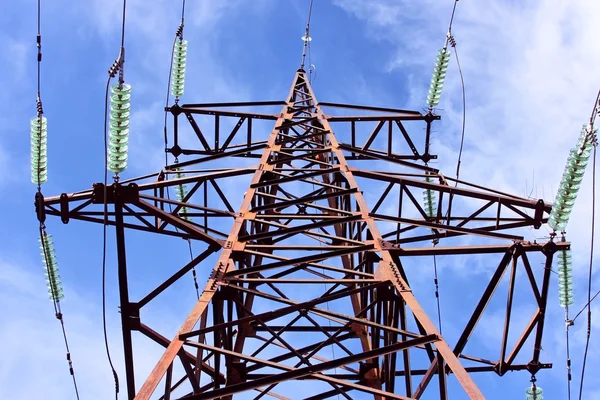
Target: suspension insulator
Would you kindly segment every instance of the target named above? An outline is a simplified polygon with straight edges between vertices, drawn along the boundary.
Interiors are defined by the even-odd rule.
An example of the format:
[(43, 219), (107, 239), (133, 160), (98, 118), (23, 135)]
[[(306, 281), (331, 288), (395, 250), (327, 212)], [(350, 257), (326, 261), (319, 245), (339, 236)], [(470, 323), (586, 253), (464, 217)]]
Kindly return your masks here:
[(549, 218), (548, 223), (551, 228), (556, 231), (564, 231), (569, 220), (585, 171), (587, 165), (589, 160), (592, 148), (592, 140), (596, 130), (592, 132), (587, 125), (584, 125), (576, 147), (571, 150)]
[(51, 301), (58, 301), (64, 298), (64, 294), (59, 274), (52, 236), (44, 232), (43, 231), (42, 237), (38, 238), (43, 263), (45, 271), (46, 280)]
[(45, 117), (36, 117), (31, 119), (30, 124), (31, 154), (31, 181), (35, 184), (44, 184), (47, 180), (47, 121)]
[(427, 98), (427, 103), (430, 107), (434, 107), (438, 105), (440, 100), (442, 90), (449, 63), (450, 55), (451, 53), (446, 48), (442, 48), (438, 53), (435, 64)]
[[(430, 189), (424, 189), (423, 192), (424, 210), (426, 215), (431, 218), (437, 214), (437, 201), (435, 196), (436, 192)], [(433, 182), (428, 175), (425, 180), (427, 182)]]
[(128, 152), (128, 142), (130, 118), (130, 110), (131, 86), (126, 83), (121, 86), (111, 86), (109, 139), (108, 150), (108, 170), (116, 174), (123, 171), (127, 168)]
[[(178, 200), (178, 201), (183, 202), (188, 193), (186, 185), (182, 184), (176, 186), (176, 193)], [(179, 213), (181, 217), (182, 218), (189, 221), (189, 218), (187, 214), (189, 209), (185, 206), (181, 207), (181, 208)], [(183, 178), (185, 175), (180, 171), (182, 170), (177, 170), (176, 177), (177, 178)]]
[(539, 387), (537, 386), (533, 387), (533, 386), (526, 389), (526, 400), (543, 400), (543, 390)]
[(171, 88), (171, 92), (173, 96), (177, 97), (182, 96), (184, 92), (185, 76), (186, 69), (187, 49), (187, 40), (180, 39), (176, 40), (174, 49), (172, 71)]
[(570, 250), (562, 250), (558, 252), (558, 268), (557, 266), (558, 279), (559, 297), (560, 307), (566, 307), (572, 305), (574, 301), (573, 290), (572, 263)]

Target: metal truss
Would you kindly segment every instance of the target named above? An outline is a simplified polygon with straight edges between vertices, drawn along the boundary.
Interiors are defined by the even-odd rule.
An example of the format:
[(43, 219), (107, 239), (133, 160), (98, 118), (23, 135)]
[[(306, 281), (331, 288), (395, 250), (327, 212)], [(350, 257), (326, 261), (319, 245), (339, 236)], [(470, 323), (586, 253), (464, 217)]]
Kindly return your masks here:
[[(484, 395), (471, 379), (473, 373), (526, 370), (532, 373), (552, 366), (539, 360), (553, 253), (570, 245), (563, 242), (532, 243), (524, 240), (516, 228), (542, 226), (552, 206), (449, 178), (426, 164), (437, 157), (430, 153), (431, 124), (440, 118), (432, 113), (318, 102), (303, 70), (298, 70), (286, 101), (177, 105), (167, 108), (173, 116), (173, 146), (167, 150), (182, 160), (155, 174), (71, 194), (36, 199), (38, 217), (59, 216), (65, 224), (73, 219), (104, 224), (103, 203), (108, 203), (107, 223), (116, 227), (119, 286), (128, 398), (228, 399), (245, 392), (242, 398), (297, 398), (322, 399), (338, 395), (345, 398), (417, 399), (425, 394), (448, 398), (447, 380), (455, 379), (465, 393), (461, 398), (484, 399)], [(470, 316), (456, 344), (447, 343), (416, 298), (408, 281), (408, 265), (424, 256), (485, 255), (498, 258), (497, 267), (471, 310), (460, 310)], [(126, 228), (204, 242), (203, 251), (140, 299), (130, 300), (125, 247)], [(204, 261), (212, 255), (219, 254), (202, 294), (172, 340), (143, 323), (143, 309), (196, 266), (207, 267)], [(498, 360), (490, 360), (466, 352), (466, 348), (506, 272), (508, 277), (505, 322)], [(132, 333), (144, 335), (166, 350), (138, 391), (134, 382), (135, 360), (132, 343)], [(515, 344), (508, 340), (518, 271), (529, 289), (536, 310)], [(222, 187), (226, 179), (245, 175), (250, 182), (240, 207), (235, 210)], [(429, 217), (418, 199), (423, 189), (431, 190), (437, 198), (437, 214)], [(267, 138), (257, 137), (256, 120), (272, 121), (274, 127)], [(190, 188), (183, 201), (170, 199), (169, 190), (185, 184)], [(254, 166), (231, 168), (232, 158), (257, 159)], [(532, 256), (542, 257), (545, 265), (540, 278), (529, 261)], [(177, 358), (183, 366), (183, 376), (178, 381), (173, 367)], [(464, 241), (477, 236), (483, 244), (468, 247)], [(186, 128), (200, 146), (183, 140)], [(280, 113), (259, 112), (281, 106)], [(353, 116), (336, 116), (340, 110), (352, 112)], [(517, 363), (520, 354), (530, 361)]]

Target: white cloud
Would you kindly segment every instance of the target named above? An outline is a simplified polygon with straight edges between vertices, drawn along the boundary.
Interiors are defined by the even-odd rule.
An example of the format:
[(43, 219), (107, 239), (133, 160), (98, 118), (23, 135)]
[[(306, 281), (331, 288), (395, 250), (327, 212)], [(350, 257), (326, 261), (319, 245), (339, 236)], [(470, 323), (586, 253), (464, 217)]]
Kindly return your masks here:
[[(498, 0), (487, 2), (459, 2), (453, 27), (467, 87), (467, 127), (461, 174), (462, 179), (519, 195), (525, 195), (526, 185), (534, 197), (543, 197), (552, 202), (570, 148), (575, 145), (582, 124), (587, 122), (600, 82), (600, 71), (595, 67), (600, 61), (600, 54), (592, 51), (590, 45), (600, 32), (596, 17), (600, 11), (600, 3), (594, 1), (518, 3)], [(407, 91), (405, 95), (409, 107), (420, 110), (424, 103), (435, 52), (442, 46), (453, 2), (425, 1), (374, 1), (336, 0), (335, 4), (365, 23), (372, 39), (390, 44), (394, 53), (382, 69), (404, 77)], [(461, 125), (460, 81), (453, 56), (439, 111), (442, 121), (434, 138), (434, 150), (440, 155), (439, 166), (444, 174), (454, 175)], [(571, 219), (567, 238), (574, 243), (577, 310), (584, 303), (589, 245), (591, 190), (591, 171), (590, 167)], [(562, 310), (554, 303), (550, 303), (547, 315), (545, 354), (555, 363), (557, 376), (564, 377), (564, 332)], [(572, 358), (580, 361), (583, 350), (584, 328), (572, 328), (573, 336)], [(599, 362), (597, 355), (590, 354), (588, 372)], [(555, 300), (556, 283), (553, 276), (550, 301)], [(536, 237), (547, 236), (547, 229), (532, 232)], [(597, 390), (589, 374), (586, 387)], [(593, 288), (600, 286), (596, 273)], [(586, 325), (581, 316), (578, 325)], [(580, 372), (574, 369), (574, 377)]]

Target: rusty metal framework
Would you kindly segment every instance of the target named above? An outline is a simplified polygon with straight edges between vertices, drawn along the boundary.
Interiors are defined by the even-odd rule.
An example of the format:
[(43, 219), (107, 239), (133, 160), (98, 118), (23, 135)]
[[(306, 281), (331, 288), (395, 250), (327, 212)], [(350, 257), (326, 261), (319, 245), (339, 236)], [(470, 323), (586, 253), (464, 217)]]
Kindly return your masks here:
[[(553, 253), (570, 245), (564, 242), (527, 242), (516, 228), (542, 226), (552, 206), (449, 178), (425, 164), (437, 157), (430, 153), (430, 132), (437, 115), (403, 110), (318, 102), (304, 70), (299, 69), (285, 101), (174, 105), (167, 110), (173, 115), (173, 145), (167, 151), (183, 159), (158, 173), (105, 186), (96, 183), (91, 190), (36, 200), (38, 216), (59, 215), (64, 223), (74, 220), (104, 223), (102, 204), (109, 203), (108, 224), (115, 226), (126, 380), (129, 399), (219, 399), (264, 397), (322, 399), (332, 397), (389, 399), (448, 398), (448, 381), (455, 380), (464, 392), (459, 398), (484, 399), (472, 378), (474, 373), (526, 370), (531, 374), (552, 366), (539, 360)], [(497, 267), (482, 290), (472, 289), (479, 298), (472, 309), (460, 311), (470, 316), (455, 344), (447, 342), (415, 296), (408, 281), (409, 264), (433, 256), (497, 257)], [(129, 229), (185, 238), (203, 244), (203, 251), (140, 299), (129, 298), (125, 232)], [(204, 289), (174, 338), (169, 339), (144, 323), (143, 309), (194, 267), (213, 268)], [(497, 360), (484, 359), (465, 350), (504, 276), (508, 281), (503, 339)], [(508, 341), (517, 272), (528, 287), (536, 310), (515, 343)], [(164, 347), (164, 353), (142, 385), (136, 386), (132, 334), (144, 336)], [(235, 210), (222, 187), (226, 179), (246, 176), (250, 182), (239, 208)], [(433, 190), (437, 199), (437, 214), (429, 217), (418, 199), (423, 189)], [(253, 126), (257, 120), (273, 121), (274, 127), (265, 139)], [(182, 201), (170, 199), (169, 191), (184, 183), (191, 189)], [(237, 168), (229, 167), (231, 158), (257, 159), (256, 165)], [(198, 146), (185, 145), (183, 124), (197, 139)], [(543, 258), (546, 268), (532, 267), (531, 256)], [(482, 244), (468, 247), (462, 239), (477, 236)], [(219, 255), (215, 265), (205, 265), (210, 255)], [(281, 106), (280, 114), (260, 111)], [(183, 367), (182, 378), (175, 374), (180, 362)], [(339, 110), (350, 112), (351, 116), (337, 116)], [(177, 172), (185, 171), (185, 177), (175, 178)]]

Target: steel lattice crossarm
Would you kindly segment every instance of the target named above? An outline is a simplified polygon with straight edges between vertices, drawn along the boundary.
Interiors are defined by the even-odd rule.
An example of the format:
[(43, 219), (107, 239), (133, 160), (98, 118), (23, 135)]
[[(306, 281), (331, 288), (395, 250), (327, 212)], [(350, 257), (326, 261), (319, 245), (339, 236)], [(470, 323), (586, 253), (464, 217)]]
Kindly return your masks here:
[[(440, 117), (411, 111), (317, 102), (304, 70), (298, 70), (285, 102), (194, 104), (169, 106), (174, 121), (173, 144), (167, 151), (182, 159), (158, 173), (73, 194), (36, 200), (38, 216), (57, 215), (67, 224), (71, 219), (104, 223), (104, 203), (108, 204), (107, 223), (116, 227), (127, 386), (129, 398), (148, 399), (154, 394), (165, 398), (207, 399), (231, 397), (245, 391), (255, 398), (312, 398), (372, 396), (377, 399), (407, 399), (437, 392), (442, 400), (448, 397), (447, 379), (455, 379), (469, 399), (485, 398), (471, 378), (471, 373), (527, 370), (532, 374), (551, 365), (539, 361), (553, 253), (570, 245), (563, 242), (532, 243), (525, 241), (518, 228), (542, 226), (552, 206), (446, 177), (437, 170), (423, 164), (437, 157), (429, 152), (431, 123)], [(470, 288), (479, 299), (465, 313), (470, 315), (458, 340), (451, 344), (442, 336), (407, 282), (412, 263), (426, 256), (468, 255), (493, 257), (497, 266), (484, 288)], [(201, 253), (135, 302), (129, 299), (124, 238), (126, 228), (181, 237), (205, 243)], [(144, 306), (160, 300), (162, 293), (196, 266), (218, 251), (218, 258), (202, 294), (172, 341), (142, 322)], [(481, 356), (468, 345), (504, 276), (508, 279), (504, 328), (497, 361)], [(138, 392), (134, 383), (135, 359), (130, 337), (135, 330), (166, 349)], [(535, 310), (516, 342), (509, 339), (514, 294), (519, 270)], [(238, 208), (223, 188), (225, 180), (246, 176), (249, 185)], [(436, 207), (425, 207), (417, 198), (423, 191), (436, 198)], [(191, 189), (174, 201), (168, 191), (185, 185)], [(540, 277), (529, 258), (540, 257), (545, 265)], [(481, 245), (470, 246), (457, 242), (461, 237), (481, 239)], [(275, 124), (266, 138), (261, 137), (260, 122)], [(174, 379), (176, 358), (184, 365), (181, 380)], [(256, 164), (232, 168), (233, 158), (249, 160)], [(353, 116), (334, 115), (337, 110), (352, 110)], [(200, 149), (188, 144), (198, 140)], [(280, 112), (264, 111), (277, 106)]]

